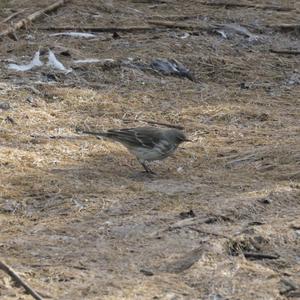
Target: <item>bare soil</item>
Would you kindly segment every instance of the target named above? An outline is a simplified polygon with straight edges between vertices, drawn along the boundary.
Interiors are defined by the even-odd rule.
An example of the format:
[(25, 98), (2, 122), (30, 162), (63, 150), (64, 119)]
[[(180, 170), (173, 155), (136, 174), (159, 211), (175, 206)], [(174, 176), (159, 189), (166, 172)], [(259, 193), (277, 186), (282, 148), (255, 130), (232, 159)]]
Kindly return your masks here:
[[(181, 1), (126, 0), (122, 1), (70, 0), (65, 5), (33, 22), (27, 28), (16, 31), (17, 41), (4, 36), (0, 49), (0, 210), (0, 257), (46, 299), (194, 299), (300, 299), (300, 196), (299, 189), (300, 143), (299, 120), (300, 69), (299, 55), (272, 53), (270, 49), (300, 50), (299, 30), (283, 31), (271, 25), (300, 22), (299, 3), (295, 1), (257, 1), (241, 2), (261, 5), (257, 7), (211, 6), (197, 0)], [(141, 173), (141, 166), (120, 144), (76, 134), (75, 128), (79, 126), (94, 130), (145, 125), (136, 118), (183, 125), (193, 142), (184, 144), (172, 158), (151, 165), (158, 175), (149, 177)], [(122, 63), (130, 58), (139, 62), (148, 63), (157, 58), (175, 59), (190, 69), (194, 76), (194, 81), (129, 67)], [(60, 31), (44, 29), (63, 26), (76, 27), (106, 27), (151, 26), (156, 30), (132, 32), (99, 32), (96, 38), (89, 39), (48, 35)], [(28, 72), (16, 72), (7, 68), (9, 61), (28, 62), (40, 47), (45, 63), (49, 46), (64, 65), (74, 70), (67, 74), (44, 66)], [(0, 21), (17, 12), (22, 12), (7, 23), (12, 23), (48, 5), (50, 1), (10, 1), (1, 1)], [(22, 288), (15, 285), (8, 275), (0, 270), (0, 299), (32, 299)], [(258, 38), (252, 39), (235, 31), (224, 38), (219, 32), (201, 29), (211, 25), (232, 23), (242, 25)], [(74, 60), (87, 58), (113, 59), (115, 63), (74, 65)], [(187, 26), (180, 29), (150, 24), (149, 21), (169, 22)], [(276, 10), (273, 6), (292, 8), (286, 11)], [(5, 29), (7, 24), (1, 23), (0, 28)]]

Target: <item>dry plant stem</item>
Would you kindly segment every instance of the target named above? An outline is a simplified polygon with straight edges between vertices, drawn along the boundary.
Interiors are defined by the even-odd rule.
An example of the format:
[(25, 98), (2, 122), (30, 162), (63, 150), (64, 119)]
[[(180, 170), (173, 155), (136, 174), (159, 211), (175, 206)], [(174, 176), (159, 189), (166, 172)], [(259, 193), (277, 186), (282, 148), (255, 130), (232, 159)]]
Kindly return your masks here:
[(42, 9), (31, 14), (27, 17), (22, 19), (16, 23), (12, 26), (7, 29), (0, 32), (0, 37), (11, 34), (17, 30), (27, 26), (28, 25), (33, 21), (37, 19), (43, 15), (52, 11), (65, 4), (66, 1), (64, 0), (59, 0), (43, 9)]
[(76, 140), (81, 139), (79, 140), (86, 139), (86, 137), (76, 136), (54, 136), (38, 135), (31, 135), (32, 138), (39, 139), (47, 139), (51, 140), (52, 138), (52, 140), (61, 139), (72, 140)]
[(169, 3), (169, 1), (161, 0), (134, 0), (131, 2), (136, 3), (144, 3), (149, 4), (153, 3), (160, 4)]
[(203, 5), (214, 6), (218, 6), (228, 8), (236, 8), (234, 7), (240, 8), (238, 7), (245, 8), (253, 8), (265, 10), (285, 11), (291, 11), (295, 9), (291, 7), (276, 6), (253, 4), (242, 3), (234, 2), (201, 2), (199, 3)]
[(189, 24), (185, 24), (168, 21), (161, 21), (151, 20), (147, 22), (150, 24), (162, 27), (171, 28), (175, 28), (185, 30), (192, 30), (201, 31), (205, 31), (209, 32), (213, 30), (215, 28), (208, 26), (204, 26)]
[(160, 15), (153, 15), (146, 18), (150, 19), (156, 19), (172, 21), (182, 21), (190, 19), (196, 19), (202, 17), (199, 15), (170, 15), (166, 16)]
[(6, 273), (18, 284), (24, 287), (24, 288), (34, 299), (39, 300), (43, 300), (43, 298), (36, 292), (26, 283), (25, 283), (13, 269), (6, 264), (4, 262), (0, 261), (0, 269), (4, 271)]
[(12, 14), (3, 20), (1, 23), (6, 23), (7, 22), (18, 15), (24, 12), (26, 9), (22, 9), (22, 10), (16, 12)]
[(295, 50), (283, 50), (285, 49), (280, 50), (274, 49), (270, 49), (270, 51), (271, 53), (282, 54), (296, 55), (300, 55), (300, 49), (299, 51)]
[(264, 253), (256, 252), (243, 252), (243, 254), (246, 258), (261, 259), (278, 259), (279, 257), (279, 255), (273, 255)]
[(285, 23), (287, 24), (272, 24), (268, 26), (270, 27), (278, 30), (285, 31), (291, 31), (298, 30), (299, 32), (300, 28), (300, 24), (291, 24)]
[(65, 26), (63, 27), (44, 27), (38, 28), (39, 30), (54, 31), (67, 31), (69, 30), (74, 31), (78, 31), (99, 32), (107, 32), (111, 33), (118, 32), (142, 32), (153, 31), (158, 30), (154, 27), (144, 26), (138, 26), (118, 27), (79, 27)]
[(180, 130), (184, 130), (184, 127), (179, 125), (175, 125), (167, 123), (153, 121), (142, 119), (122, 119), (122, 121), (127, 122), (143, 122), (154, 125), (159, 125), (168, 127), (173, 128), (179, 129)]
[(222, 238), (226, 238), (227, 239), (232, 240), (230, 236), (225, 235), (210, 231), (197, 228), (192, 227), (188, 227), (189, 229), (197, 232), (202, 234), (211, 235)]
[(249, 155), (248, 155), (242, 158), (233, 160), (226, 163), (225, 165), (228, 167), (232, 167), (241, 163), (252, 162), (258, 160), (258, 159), (255, 154), (251, 154)]
[(193, 225), (197, 225), (203, 223), (203, 220), (201, 219), (196, 218), (192, 218), (190, 219), (186, 219), (178, 221), (172, 224), (167, 227), (157, 231), (151, 233), (150, 236), (153, 237), (157, 236), (168, 231), (171, 231), (177, 229), (181, 229), (181, 228)]
[(212, 235), (218, 237), (225, 238), (231, 240), (233, 239), (230, 236), (223, 234), (215, 232), (202, 229), (194, 226), (199, 226), (199, 225), (204, 223), (206, 219), (190, 218), (192, 219), (186, 219), (178, 221), (166, 228), (155, 232), (151, 234), (151, 237), (154, 237), (165, 232), (170, 231), (177, 229), (181, 229), (184, 228), (184, 227), (202, 234)]

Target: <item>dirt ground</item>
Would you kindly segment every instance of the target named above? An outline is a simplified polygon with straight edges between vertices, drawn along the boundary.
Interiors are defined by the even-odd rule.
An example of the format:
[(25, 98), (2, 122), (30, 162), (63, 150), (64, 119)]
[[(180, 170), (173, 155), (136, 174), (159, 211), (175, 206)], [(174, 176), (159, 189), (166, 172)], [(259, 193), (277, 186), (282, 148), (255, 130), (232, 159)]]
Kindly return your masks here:
[[(276, 53), (271, 49), (300, 51), (299, 30), (281, 30), (278, 25), (299, 23), (300, 9), (298, 1), (261, 1), (235, 2), (260, 6), (255, 7), (207, 5), (213, 1), (148, 0), (92, 1), (71, 0), (54, 11), (47, 13), (16, 33), (17, 40), (7, 37), (2, 38), (0, 50), (0, 260), (6, 262), (29, 284), (46, 299), (214, 299), (300, 299), (300, 199), (299, 194), (300, 139), (299, 120), (300, 70), (299, 55)], [(141, 173), (141, 166), (120, 144), (76, 134), (76, 126), (97, 130), (146, 125), (141, 119), (183, 125), (192, 142), (184, 144), (172, 158), (151, 165), (158, 175), (149, 178)], [(149, 62), (156, 58), (175, 59), (191, 70), (195, 80), (162, 74), (125, 65), (124, 61)], [(19, 11), (14, 18), (0, 25), (1, 30), (53, 2), (5, 0), (0, 3), (0, 21)], [(9, 62), (28, 63), (36, 50), (41, 49), (41, 60), (47, 63), (47, 53), (49, 46), (63, 64), (74, 71), (66, 73), (51, 69), (47, 65), (27, 72), (17, 72), (7, 68)], [(140, 26), (155, 28), (137, 31), (97, 32), (95, 38), (79, 38), (63, 36), (48, 36), (64, 26), (77, 28), (92, 27), (98, 28)], [(21, 287), (16, 285), (6, 273), (0, 271), (0, 299), (32, 299)], [(237, 24), (249, 30), (251, 36), (234, 30), (230, 32), (204, 29), (215, 24)], [(111, 63), (74, 64), (75, 60), (88, 58), (113, 59)], [(276, 7), (289, 7), (285, 11)]]

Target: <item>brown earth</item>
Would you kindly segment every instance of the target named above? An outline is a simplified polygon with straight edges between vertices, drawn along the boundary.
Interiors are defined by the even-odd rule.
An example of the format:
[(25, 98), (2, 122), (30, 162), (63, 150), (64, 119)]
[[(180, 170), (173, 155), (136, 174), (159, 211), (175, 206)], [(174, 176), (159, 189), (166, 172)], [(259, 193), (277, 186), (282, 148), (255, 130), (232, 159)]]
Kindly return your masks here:
[[(0, 238), (1, 260), (6, 262), (28, 283), (45, 297), (56, 299), (294, 299), (300, 298), (300, 226), (299, 167), (300, 163), (299, 118), (300, 69), (299, 55), (272, 53), (270, 49), (300, 50), (299, 31), (282, 31), (270, 25), (299, 22), (299, 6), (296, 1), (259, 1), (239, 2), (261, 5), (257, 7), (228, 7), (207, 5), (200, 1), (165, 0), (87, 1), (71, 0), (61, 7), (33, 22), (27, 28), (16, 32), (17, 41), (7, 37), (2, 38), (0, 53), (1, 64), (0, 83), (0, 218), (1, 234)], [(171, 159), (152, 165), (158, 175), (150, 178), (140, 173), (141, 167), (120, 144), (75, 134), (76, 126), (99, 130), (145, 124), (124, 119), (144, 119), (183, 125), (193, 142), (184, 144)], [(128, 58), (147, 63), (156, 58), (176, 59), (192, 70), (195, 80), (162, 75), (121, 64)], [(9, 61), (28, 62), (39, 47), (44, 53), (50, 46), (58, 59), (74, 71), (67, 74), (49, 69), (47, 65), (29, 72), (15, 72), (7, 68)], [(105, 27), (150, 26), (156, 29), (148, 31), (118, 32), (119, 38), (111, 32), (98, 33), (96, 38), (88, 39), (48, 35), (56, 32), (41, 29), (64, 26), (82, 27)], [(47, 5), (50, 1), (11, 1), (1, 1), (0, 21), (16, 12), (22, 12), (8, 22), (12, 23)], [(0, 299), (32, 299), (21, 287), (17, 287), (7, 274), (0, 270)], [(205, 29), (213, 24), (240, 24), (257, 36), (254, 40), (236, 32), (231, 33), (226, 39), (217, 32)], [(85, 58), (114, 59), (114, 63), (104, 63), (74, 66), (73, 60)], [(148, 24), (153, 21), (175, 22), (181, 29)], [(292, 8), (279, 11), (276, 6)], [(1, 23), (0, 28), (5, 29), (8, 25)], [(40, 59), (47, 61), (46, 54)]]

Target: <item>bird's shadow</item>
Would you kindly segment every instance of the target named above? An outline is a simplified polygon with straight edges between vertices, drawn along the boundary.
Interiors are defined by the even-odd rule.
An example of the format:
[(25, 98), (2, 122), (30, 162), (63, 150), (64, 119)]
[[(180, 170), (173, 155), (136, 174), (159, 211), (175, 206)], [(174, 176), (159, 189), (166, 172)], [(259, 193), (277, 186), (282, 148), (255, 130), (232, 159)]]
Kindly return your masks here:
[(129, 179), (136, 181), (149, 181), (160, 178), (161, 177), (160, 175), (156, 173), (152, 173), (144, 171), (135, 171), (127, 177), (129, 177)]

